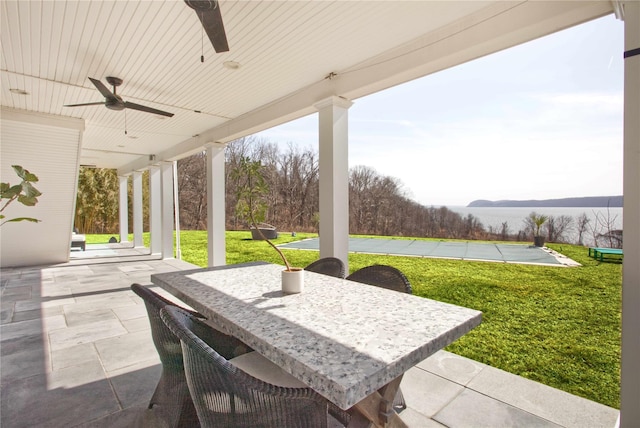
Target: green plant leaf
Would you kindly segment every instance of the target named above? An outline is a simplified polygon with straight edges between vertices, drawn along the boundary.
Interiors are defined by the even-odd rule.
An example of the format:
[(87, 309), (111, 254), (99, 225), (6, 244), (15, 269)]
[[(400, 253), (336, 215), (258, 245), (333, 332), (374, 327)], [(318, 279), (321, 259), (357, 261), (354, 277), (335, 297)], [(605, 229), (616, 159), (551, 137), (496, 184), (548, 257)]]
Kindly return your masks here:
[(3, 187), (2, 196), (1, 194), (2, 199), (9, 199), (14, 197), (20, 194), (22, 190), (22, 186), (20, 185), (15, 185), (5, 189), (3, 185)]
[(13, 222), (27, 221), (36, 223), (42, 221), (37, 219), (28, 217), (17, 217), (19, 218), (14, 218), (7, 220), (4, 222), (2, 223)]
[(21, 221), (27, 221), (36, 223), (42, 221), (40, 220), (35, 218), (25, 217), (21, 217), (19, 218), (15, 218), (8, 221), (14, 222)]
[(12, 167), (16, 173), (20, 178), (24, 180), (25, 174), (25, 173), (29, 171), (24, 170), (24, 168), (18, 165), (12, 165)]
[[(0, 208), (0, 211), (4, 211), (9, 204), (13, 203), (16, 199), (25, 206), (35, 206), (38, 201), (37, 196), (43, 194), (30, 183), (37, 182), (38, 178), (27, 170), (18, 165), (12, 165), (15, 172), (22, 180), (20, 184), (11, 186), (10, 183), (0, 183), (0, 199), (7, 199)], [(5, 220), (6, 217), (3, 214), (0, 218), (4, 220), (0, 225), (3, 225), (8, 222), (18, 222), (22, 221), (39, 222), (40, 220), (28, 217), (21, 217)]]
[(16, 173), (23, 181), (30, 182), (37, 182), (39, 181), (38, 177), (34, 174), (30, 173), (29, 171), (18, 165), (14, 165), (12, 166)]
[(41, 192), (34, 187), (31, 183), (27, 182), (23, 182), (22, 185), (22, 190), (27, 197), (36, 197), (41, 195)]
[(34, 174), (30, 173), (27, 171), (27, 173), (25, 176), (25, 181), (30, 182), (37, 182), (39, 181), (38, 177)]
[(27, 206), (35, 206), (38, 201), (36, 197), (33, 197), (24, 195), (20, 195), (19, 197), (18, 195), (18, 201), (24, 205)]

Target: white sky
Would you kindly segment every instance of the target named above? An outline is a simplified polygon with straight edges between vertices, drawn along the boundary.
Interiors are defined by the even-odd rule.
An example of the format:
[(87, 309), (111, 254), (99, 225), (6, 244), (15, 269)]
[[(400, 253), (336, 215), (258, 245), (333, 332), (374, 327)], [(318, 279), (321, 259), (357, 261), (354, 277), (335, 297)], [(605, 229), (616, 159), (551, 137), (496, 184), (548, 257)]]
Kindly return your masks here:
[[(408, 196), (425, 205), (461, 206), (477, 199), (544, 199), (622, 194), (623, 124), (623, 24), (611, 15), (357, 100), (349, 111), (349, 166), (367, 165), (382, 175), (395, 177), (403, 183)], [(317, 148), (317, 113), (255, 135), (275, 143), (294, 143)]]

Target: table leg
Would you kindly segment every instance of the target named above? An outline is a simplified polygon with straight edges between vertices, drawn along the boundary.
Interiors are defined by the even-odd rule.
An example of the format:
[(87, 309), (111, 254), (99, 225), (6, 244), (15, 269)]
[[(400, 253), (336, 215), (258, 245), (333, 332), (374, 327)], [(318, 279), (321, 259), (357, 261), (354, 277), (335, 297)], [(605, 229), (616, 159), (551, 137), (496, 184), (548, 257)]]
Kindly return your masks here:
[(399, 377), (359, 402), (352, 408), (352, 419), (348, 427), (358, 427), (371, 426), (383, 428), (407, 428), (407, 426), (400, 418), (393, 408), (393, 402), (396, 394), (399, 388), (402, 376)]

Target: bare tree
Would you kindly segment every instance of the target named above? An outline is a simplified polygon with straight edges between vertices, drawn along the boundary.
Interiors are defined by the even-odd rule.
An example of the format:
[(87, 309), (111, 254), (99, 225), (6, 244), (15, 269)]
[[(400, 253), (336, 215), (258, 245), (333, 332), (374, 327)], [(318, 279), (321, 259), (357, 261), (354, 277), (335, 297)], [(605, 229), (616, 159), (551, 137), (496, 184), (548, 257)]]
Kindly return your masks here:
[(553, 216), (549, 216), (546, 223), (547, 241), (550, 242), (564, 242), (564, 234), (570, 231), (573, 221), (573, 217), (562, 215), (558, 217)]
[(278, 159), (278, 183), (283, 206), (283, 211), (288, 223), (292, 227), (304, 227), (307, 220), (319, 209), (316, 203), (318, 188), (318, 163), (316, 153), (310, 149), (302, 150), (297, 148), (290, 144), (287, 152)]
[(612, 216), (608, 207), (606, 215), (594, 211), (595, 223), (591, 229), (595, 247), (622, 248), (622, 231), (615, 228), (615, 226), (617, 219), (617, 215)]
[(355, 233), (371, 233), (370, 228), (373, 202), (370, 190), (375, 179), (375, 171), (369, 167), (361, 166), (356, 166), (351, 169), (349, 179), (350, 232)]
[(177, 164), (178, 174), (178, 178), (180, 217), (181, 228), (195, 230), (206, 229), (207, 209), (207, 197), (206, 190), (207, 186), (206, 167), (206, 153), (202, 152), (189, 157), (179, 160)]
[(499, 235), (501, 240), (505, 241), (509, 239), (509, 227), (507, 222), (502, 222), (501, 224), (500, 231)]
[(576, 228), (578, 235), (578, 242), (577, 240), (578, 245), (584, 245), (584, 234), (586, 233), (588, 225), (590, 221), (590, 220), (586, 213), (581, 213), (577, 218), (576, 224), (577, 224)]

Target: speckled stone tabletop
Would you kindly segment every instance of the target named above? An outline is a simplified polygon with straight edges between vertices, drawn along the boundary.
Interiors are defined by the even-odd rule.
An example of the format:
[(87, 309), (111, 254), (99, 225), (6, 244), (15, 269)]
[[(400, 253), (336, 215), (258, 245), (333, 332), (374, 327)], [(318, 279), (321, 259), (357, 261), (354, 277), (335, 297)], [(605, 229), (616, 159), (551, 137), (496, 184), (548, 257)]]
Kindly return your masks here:
[(420, 297), (306, 271), (304, 289), (301, 294), (284, 294), (281, 290), (281, 273), (284, 266), (271, 264), (251, 264), (157, 274), (151, 275), (151, 280), (203, 314), (217, 327), (237, 337), (294, 376), (342, 408), (347, 409), (400, 375), (416, 364), (459, 338), (481, 322), (481, 312)]

